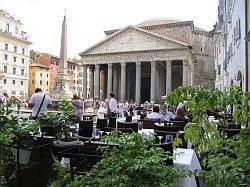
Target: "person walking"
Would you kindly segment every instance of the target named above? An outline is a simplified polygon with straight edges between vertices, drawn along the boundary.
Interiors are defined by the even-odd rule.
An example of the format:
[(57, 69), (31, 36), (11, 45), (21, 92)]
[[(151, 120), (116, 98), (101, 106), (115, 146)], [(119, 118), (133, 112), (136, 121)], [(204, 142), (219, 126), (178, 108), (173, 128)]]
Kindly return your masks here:
[(48, 110), (46, 109), (51, 108), (52, 104), (52, 100), (50, 96), (43, 93), (41, 88), (37, 88), (36, 87), (35, 92), (31, 97), (28, 104), (28, 107), (32, 109), (32, 113), (30, 117), (28, 118), (32, 119), (36, 119), (40, 113), (48, 112), (46, 111)]

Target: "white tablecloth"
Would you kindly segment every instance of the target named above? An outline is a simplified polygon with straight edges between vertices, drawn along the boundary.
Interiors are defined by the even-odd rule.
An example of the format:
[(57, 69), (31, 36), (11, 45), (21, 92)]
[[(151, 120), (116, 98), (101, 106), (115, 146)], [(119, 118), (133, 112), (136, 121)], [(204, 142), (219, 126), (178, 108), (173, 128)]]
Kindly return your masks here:
[[(176, 153), (180, 153), (173, 162), (175, 167), (180, 168), (185, 168), (191, 170), (191, 171), (200, 170), (201, 168), (199, 161), (195, 152), (193, 149), (189, 149), (177, 148), (178, 149), (174, 150), (174, 154)], [(192, 175), (191, 177), (186, 177), (179, 180), (179, 185), (183, 187), (195, 187), (197, 186), (195, 178), (196, 177)]]

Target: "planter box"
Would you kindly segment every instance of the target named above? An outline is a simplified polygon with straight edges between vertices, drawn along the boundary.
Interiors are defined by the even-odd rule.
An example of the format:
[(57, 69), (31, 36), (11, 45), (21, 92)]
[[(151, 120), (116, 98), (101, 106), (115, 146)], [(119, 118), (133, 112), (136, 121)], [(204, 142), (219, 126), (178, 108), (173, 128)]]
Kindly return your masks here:
[[(20, 164), (24, 164), (25, 165), (29, 163), (30, 162), (31, 152), (30, 150), (19, 149), (19, 162)], [(17, 153), (18, 155), (17, 151), (18, 151), (16, 148), (11, 148), (11, 150), (14, 156), (14, 161), (17, 162), (18, 162), (17, 157)]]

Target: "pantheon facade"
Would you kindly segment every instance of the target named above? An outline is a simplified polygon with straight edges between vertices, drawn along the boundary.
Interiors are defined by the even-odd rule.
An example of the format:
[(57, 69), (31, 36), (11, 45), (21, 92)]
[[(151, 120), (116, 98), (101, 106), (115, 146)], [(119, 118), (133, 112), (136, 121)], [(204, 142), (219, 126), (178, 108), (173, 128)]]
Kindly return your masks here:
[[(104, 99), (108, 96), (110, 92), (114, 92), (117, 99), (123, 101), (132, 99), (141, 102), (150, 101), (161, 102), (161, 96), (165, 95), (179, 86), (203, 86), (210, 89), (214, 89), (214, 68), (212, 38), (211, 33), (202, 29), (195, 27), (193, 21), (184, 21), (169, 19), (151, 19), (134, 26), (128, 26), (124, 28), (105, 31), (106, 37), (105, 39), (92, 46), (80, 53), (84, 68), (85, 76), (88, 68), (90, 69), (90, 84), (89, 97), (96, 95)], [(84, 97), (87, 98), (87, 76), (83, 81), (84, 91)]]

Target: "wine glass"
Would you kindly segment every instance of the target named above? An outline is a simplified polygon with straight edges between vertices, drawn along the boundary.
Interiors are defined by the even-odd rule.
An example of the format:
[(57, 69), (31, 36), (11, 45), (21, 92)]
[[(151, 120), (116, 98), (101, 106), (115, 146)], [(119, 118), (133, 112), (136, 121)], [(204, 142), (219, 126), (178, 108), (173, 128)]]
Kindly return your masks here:
[(163, 136), (158, 136), (159, 142), (160, 145), (162, 142)]
[(110, 132), (106, 132), (107, 136), (111, 135), (110, 134)]
[(100, 136), (101, 138), (104, 131), (99, 131), (100, 132)]

